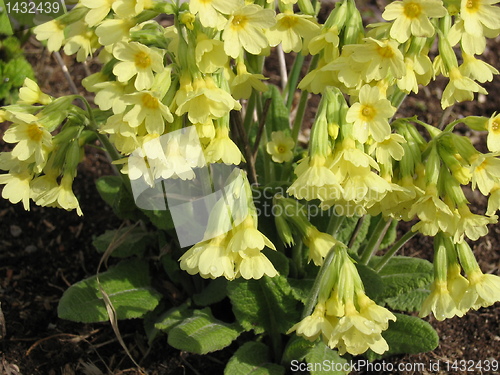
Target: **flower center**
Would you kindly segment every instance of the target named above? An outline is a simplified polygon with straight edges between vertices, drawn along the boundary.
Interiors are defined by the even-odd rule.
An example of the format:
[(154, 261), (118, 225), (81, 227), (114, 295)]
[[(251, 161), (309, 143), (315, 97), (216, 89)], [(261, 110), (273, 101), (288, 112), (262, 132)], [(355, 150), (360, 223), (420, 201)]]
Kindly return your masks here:
[(143, 94), (141, 99), (144, 107), (150, 109), (158, 109), (159, 105), (159, 103), (158, 99), (147, 93)]
[(278, 153), (285, 153), (286, 151), (286, 147), (282, 145), (279, 145), (277, 148)]
[(367, 106), (365, 105), (361, 111), (362, 116), (366, 119), (364, 120), (371, 120), (375, 117), (376, 113), (376, 109), (371, 106)]
[(151, 64), (151, 60), (150, 55), (142, 51), (139, 52), (134, 55), (134, 62), (136, 66), (137, 67), (143, 69), (149, 68)]
[(242, 15), (235, 15), (232, 20), (231, 22), (234, 27), (240, 29), (244, 28), (247, 22), (248, 22), (248, 18), (246, 16)]
[(492, 121), (490, 131), (496, 133), (500, 132), (500, 120), (494, 120), (496, 121)]
[(478, 0), (467, 0), (465, 4), (465, 7), (470, 11), (476, 11), (478, 10), (480, 1)]
[(382, 46), (384, 47), (378, 46), (377, 49), (378, 54), (382, 57), (385, 58), (392, 58), (395, 54), (393, 50), (390, 46)]
[(419, 4), (412, 2), (408, 2), (404, 7), (404, 14), (409, 18), (417, 18), (420, 16), (421, 12), (421, 7)]
[(283, 27), (289, 29), (293, 28), (298, 22), (298, 18), (293, 15), (286, 15), (288, 16), (284, 16), (280, 22)]
[(40, 139), (41, 141), (43, 135), (43, 131), (39, 128), (38, 124), (30, 124), (28, 127), (27, 132), (29, 139), (30, 139), (36, 142), (40, 142)]

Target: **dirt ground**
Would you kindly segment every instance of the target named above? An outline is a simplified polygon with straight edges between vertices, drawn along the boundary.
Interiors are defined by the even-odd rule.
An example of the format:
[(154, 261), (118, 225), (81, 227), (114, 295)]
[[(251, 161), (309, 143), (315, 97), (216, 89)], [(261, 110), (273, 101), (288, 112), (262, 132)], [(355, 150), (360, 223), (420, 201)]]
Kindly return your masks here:
[[(57, 319), (57, 303), (67, 286), (96, 273), (99, 256), (92, 247), (92, 238), (108, 229), (117, 228), (121, 223), (101, 200), (93, 183), (98, 177), (113, 173), (106, 158), (97, 148), (88, 148), (85, 160), (79, 169), (75, 187), (84, 215), (78, 218), (77, 213), (31, 205), (31, 212), (24, 211), (21, 205), (13, 205), (0, 198), (0, 301), (1, 305), (0, 324), (0, 375), (60, 375), (140, 374), (119, 344), (109, 324), (80, 324)], [(462, 361), (468, 365), (487, 360), (500, 360), (500, 303), (491, 307), (470, 312), (465, 317), (438, 322), (432, 318), (426, 319), (439, 331), (440, 346), (431, 353), (401, 356), (385, 360), (395, 368), (402, 363), (406, 370), (365, 371), (359, 374), (470, 374), (470, 371), (447, 369), (447, 363)], [(226, 362), (238, 347), (238, 341), (222, 351), (204, 357), (178, 351), (168, 346), (165, 337), (148, 348), (141, 321), (120, 321), (120, 329), (125, 342), (136, 361), (151, 375), (204, 374), (222, 374)], [(41, 88), (55, 96), (70, 93), (69, 86), (55, 60), (38, 42), (31, 40), (26, 47), (28, 58), (33, 63)], [(400, 112), (402, 116), (416, 114), (424, 121), (437, 124), (442, 116), (438, 98), (443, 87), (439, 81), (408, 99)], [(500, 225), (490, 227), (490, 234), (474, 244), (474, 250), (484, 272), (500, 274)], [(480, 97), (479, 102), (456, 105), (450, 115), (450, 119), (466, 115), (490, 115), (495, 111), (500, 111), (500, 77), (484, 87), (491, 93), (487, 98)], [(402, 254), (432, 259), (432, 240), (417, 236), (401, 250)], [(72, 58), (63, 56), (72, 76), (77, 83), (90, 71), (96, 71), (97, 65), (75, 64)], [(485, 60), (498, 67), (500, 59), (500, 37), (489, 45)], [(468, 198), (478, 210), (482, 210), (487, 202), (483, 197), (470, 193)], [(459, 128), (484, 149), (484, 135)], [(0, 150), (6, 150), (8, 146), (0, 141)], [(500, 372), (474, 371), (488, 375)], [(0, 128), (2, 134), (6, 127), (4, 123)]]

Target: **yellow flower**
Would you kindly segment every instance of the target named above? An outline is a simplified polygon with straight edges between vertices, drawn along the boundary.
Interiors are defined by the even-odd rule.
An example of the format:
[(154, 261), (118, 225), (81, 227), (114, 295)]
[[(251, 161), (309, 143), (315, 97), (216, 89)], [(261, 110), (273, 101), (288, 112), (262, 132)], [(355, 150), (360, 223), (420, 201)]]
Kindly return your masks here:
[(321, 51), (324, 51), (324, 58), (328, 61), (332, 61), (339, 56), (339, 52), (338, 48), (340, 40), (338, 35), (339, 33), (337, 26), (334, 26), (329, 28), (322, 28), (320, 35), (313, 36), (309, 42), (308, 45), (309, 52), (313, 55), (317, 54)]
[(19, 93), (19, 99), (20, 99), (18, 103), (23, 104), (33, 104), (37, 103), (46, 105), (52, 102), (52, 100), (50, 96), (42, 92), (37, 83), (29, 78), (25, 78), (24, 82), (23, 87), (20, 88)]
[(499, 29), (500, 21), (500, 8), (493, 6), (499, 0), (461, 0), (460, 15), (464, 22), (464, 28), (467, 33), (481, 38), (484, 34), (484, 28), (492, 30)]
[(196, 63), (201, 72), (206, 73), (213, 73), (224, 66), (228, 60), (228, 56), (225, 54), (223, 41), (210, 39), (204, 34), (199, 33), (195, 50), (195, 55)]
[(237, 67), (237, 74), (230, 82), (231, 93), (235, 99), (246, 99), (250, 98), (253, 89), (263, 92), (267, 91), (267, 85), (261, 81), (267, 79), (264, 75), (260, 74), (253, 74), (248, 72), (246, 66), (243, 62), (238, 62)]
[(66, 26), (57, 20), (52, 20), (35, 27), (33, 31), (37, 40), (42, 41), (47, 40), (47, 47), (50, 52), (59, 51), (62, 45), (65, 38), (64, 33)]
[(151, 9), (153, 6), (153, 0), (113, 0), (112, 8), (115, 12), (119, 18), (128, 18), (133, 17), (137, 15), (146, 9)]
[(373, 38), (364, 38), (365, 43), (353, 45), (353, 52), (349, 57), (357, 63), (362, 64), (361, 78), (367, 82), (374, 80), (379, 81), (384, 79), (390, 74), (395, 78), (401, 78), (405, 73), (405, 66), (402, 53), (399, 51), (397, 42), (389, 39), (381, 40), (377, 40)]
[(442, 320), (456, 316), (461, 316), (464, 314), (458, 308), (448, 289), (447, 280), (440, 281), (436, 279), (431, 286), (431, 292), (430, 294), (423, 303), (419, 315), (420, 317), (424, 317), (428, 315), (432, 312), (437, 320), (442, 321)]
[(85, 16), (85, 21), (90, 27), (94, 26), (103, 20), (107, 16), (111, 9), (112, 3), (113, 5), (114, 0), (81, 0), (80, 3), (84, 6), (91, 9)]
[(386, 20), (395, 20), (391, 27), (390, 34), (391, 37), (401, 43), (406, 42), (411, 35), (419, 37), (430, 37), (434, 35), (435, 30), (428, 17), (438, 18), (443, 17), (447, 14), (446, 8), (442, 5), (442, 1), (438, 0), (404, 0), (402, 1), (395, 1), (386, 6), (385, 10), (381, 16)]
[(206, 161), (209, 163), (214, 163), (221, 162), (228, 165), (239, 165), (242, 160), (242, 156), (240, 151), (236, 145), (229, 136), (229, 131), (227, 127), (222, 126), (216, 128), (216, 134), (214, 138), (210, 143), (205, 150)]
[(465, 235), (470, 239), (475, 241), (481, 237), (486, 235), (488, 232), (487, 224), (493, 224), (497, 222), (497, 215), (489, 217), (472, 213), (469, 208), (466, 204), (462, 204), (462, 205), (458, 207), (459, 217), (456, 230), (450, 234), (454, 236), (454, 242), (461, 242)]
[(296, 14), (289, 12), (285, 12), (277, 15), (276, 18), (276, 23), (269, 31), (266, 35), (267, 35), (270, 45), (274, 47), (281, 43), (283, 51), (287, 53), (292, 52), (290, 51), (298, 52), (303, 50), (303, 38), (306, 43), (320, 32), (320, 28), (313, 16), (308, 15)]
[(268, 46), (268, 41), (264, 33), (264, 29), (268, 28), (274, 25), (276, 21), (274, 17), (275, 13), (272, 9), (265, 9), (255, 4), (250, 4), (242, 7), (233, 12), (226, 25), (223, 32), (222, 37), (224, 41), (224, 47), (226, 54), (234, 58), (239, 56), (243, 49), (252, 54), (259, 55), (262, 50)]
[(488, 121), (487, 128), (488, 132), (487, 139), (487, 146), (490, 152), (496, 152), (500, 151), (500, 114), (494, 113)]
[(291, 161), (293, 158), (293, 153), (292, 151), (295, 143), (291, 137), (286, 135), (283, 131), (275, 131), (277, 132), (272, 132), (271, 137), (272, 141), (268, 142), (266, 146), (267, 152), (272, 156), (272, 160), (277, 163), (281, 163)]
[(96, 28), (95, 33), (98, 37), (99, 43), (104, 46), (108, 46), (122, 41), (128, 40), (130, 37), (130, 29), (136, 25), (135, 21), (132, 19), (125, 19), (119, 18), (117, 19), (106, 19), (101, 22)]
[(123, 120), (129, 123), (133, 127), (137, 127), (144, 122), (146, 129), (149, 134), (163, 134), (165, 127), (165, 121), (169, 122), (173, 122), (173, 117), (168, 107), (161, 102), (161, 98), (159, 98), (155, 92), (149, 91), (142, 91), (135, 93), (129, 94), (125, 96), (124, 101), (126, 104), (133, 105), (133, 108), (124, 115)]
[(477, 187), (483, 195), (487, 196), (493, 188), (500, 180), (500, 160), (495, 155), (489, 154), (476, 154), (472, 159), (470, 168), (472, 176), (472, 188), (474, 189)]
[(465, 312), (472, 308), (476, 310), (482, 307), (487, 307), (492, 305), (500, 300), (500, 277), (492, 274), (484, 274), (479, 269), (466, 276), (468, 276), (469, 284), (467, 289), (466, 289), (464, 297), (460, 304), (460, 308)]
[(216, 86), (215, 81), (208, 75), (205, 79), (197, 78), (192, 82), (192, 87), (187, 86), (178, 91), (174, 99), (178, 107), (175, 113), (179, 116), (187, 112), (189, 121), (194, 124), (199, 123), (204, 123), (211, 119), (217, 119), (226, 115), (232, 110), (237, 110), (241, 109), (241, 105), (226, 91)]
[(232, 14), (245, 3), (241, 0), (191, 0), (189, 3), (189, 8), (191, 13), (199, 15), (200, 21), (203, 26), (220, 29), (223, 27), (227, 20), (221, 14)]
[(130, 94), (135, 90), (132, 84), (123, 83), (118, 81), (107, 81), (105, 82), (97, 83), (93, 84), (91, 88), (96, 91), (97, 91), (95, 96), (94, 101), (102, 111), (112, 109), (114, 114), (123, 114), (127, 106), (126, 99), (126, 94)]
[(347, 121), (353, 123), (353, 137), (362, 143), (366, 143), (370, 135), (376, 142), (382, 142), (390, 136), (391, 130), (388, 120), (394, 114), (396, 110), (386, 98), (381, 96), (380, 91), (377, 87), (372, 87), (368, 85), (364, 85), (361, 89), (359, 95), (359, 102), (352, 105), (345, 116)]
[(311, 226), (307, 228), (305, 235), (303, 239), (304, 244), (309, 248), (308, 257), (309, 263), (312, 259), (316, 266), (322, 266), (324, 259), (332, 248), (334, 246), (339, 242), (336, 240), (329, 234), (321, 232), (311, 225)]
[(120, 42), (114, 45), (113, 52), (114, 57), (120, 61), (113, 68), (113, 73), (117, 76), (117, 80), (121, 82), (127, 82), (136, 75), (134, 85), (137, 90), (149, 90), (153, 84), (154, 78), (153, 72), (159, 73), (164, 70), (163, 59), (161, 53), (154, 49), (141, 44), (137, 42), (128, 43)]
[(235, 279), (235, 275), (234, 264), (237, 254), (229, 250), (226, 245), (228, 240), (227, 235), (222, 235), (209, 240), (196, 244), (183, 254), (180, 259), (180, 268), (192, 275), (199, 273), (203, 278), (216, 278), (222, 276), (229, 280)]
[(95, 51), (100, 47), (97, 36), (95, 34), (84, 21), (80, 21), (70, 24), (67, 28), (68, 36), (63, 49), (67, 55), (77, 54), (76, 61), (82, 62)]
[(36, 204), (42, 206), (62, 208), (69, 211), (75, 209), (77, 210), (77, 214), (80, 216), (83, 214), (78, 201), (72, 189), (73, 179), (72, 175), (66, 174), (62, 178), (59, 186), (53, 188), (41, 194), (34, 198)]
[(330, 321), (326, 316), (326, 309), (324, 303), (318, 303), (315, 307), (313, 313), (300, 321), (290, 328), (287, 332), (287, 335), (295, 331), (297, 335), (302, 337), (310, 341), (314, 341), (321, 335), (324, 337), (328, 338), (332, 335), (333, 331), (333, 327)]
[(52, 136), (48, 130), (43, 125), (38, 122), (38, 118), (32, 115), (27, 115), (26, 120), (30, 119), (32, 121), (26, 122), (19, 120), (8, 128), (3, 137), (4, 141), (8, 143), (17, 143), (17, 144), (12, 151), (12, 156), (22, 161), (35, 161), (35, 171), (40, 173), (46, 163), (48, 154), (52, 149)]
[(317, 155), (311, 157), (307, 157), (300, 161), (295, 171), (297, 178), (288, 189), (287, 193), (294, 196), (298, 199), (314, 200), (312, 199), (328, 200), (335, 199), (341, 196), (343, 190), (339, 184), (335, 175), (327, 166), (328, 159), (323, 156)]
[(450, 80), (448, 84), (443, 92), (441, 100), (441, 105), (443, 109), (447, 108), (457, 102), (469, 100), (473, 100), (474, 96), (473, 93), (476, 92), (487, 95), (487, 91), (482, 87), (471, 79), (463, 75), (457, 67), (452, 67), (449, 74)]
[(34, 176), (32, 174), (25, 170), (23, 172), (17, 173), (13, 171), (9, 173), (5, 174), (0, 174), (0, 183), (5, 185), (2, 191), (2, 197), (9, 200), (13, 205), (22, 201), (25, 210), (30, 211), (29, 202), (31, 193), (30, 190), (30, 182)]
[(359, 355), (370, 349), (379, 354), (381, 354), (388, 350), (389, 348), (387, 343), (381, 334), (382, 326), (360, 314), (352, 301), (347, 301), (345, 305), (345, 315), (339, 319), (338, 323), (334, 326), (334, 330), (327, 344), (332, 348), (337, 347), (341, 356), (347, 352), (354, 355)]
[(236, 276), (240, 276), (246, 279), (259, 279), (264, 276), (273, 277), (277, 276), (278, 273), (271, 262), (269, 260), (259, 249), (249, 249), (238, 252), (239, 257), (236, 260)]
[(493, 74), (499, 74), (498, 70), (492, 66), (481, 60), (477, 59), (472, 55), (466, 53), (462, 53), (463, 60), (463, 64), (459, 68), (460, 72), (465, 76), (478, 81), (482, 83), (489, 82), (493, 80)]
[(385, 165), (391, 165), (394, 160), (401, 160), (404, 155), (404, 149), (400, 144), (406, 143), (406, 139), (402, 136), (398, 134), (392, 134), (381, 142), (376, 142), (369, 146), (369, 154), (375, 153), (375, 156), (378, 163)]

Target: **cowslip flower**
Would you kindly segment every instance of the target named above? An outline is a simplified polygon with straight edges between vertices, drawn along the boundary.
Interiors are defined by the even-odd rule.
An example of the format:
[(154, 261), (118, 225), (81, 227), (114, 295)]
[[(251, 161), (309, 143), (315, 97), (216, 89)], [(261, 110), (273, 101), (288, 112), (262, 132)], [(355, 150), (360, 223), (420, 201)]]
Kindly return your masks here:
[(194, 124), (199, 123), (205, 123), (210, 119), (216, 119), (221, 118), (226, 115), (232, 110), (237, 110), (241, 109), (241, 104), (237, 101), (226, 91), (218, 87), (210, 76), (206, 76), (205, 79), (201, 78), (196, 78), (192, 83), (192, 87), (188, 84), (182, 91), (178, 90), (174, 99), (177, 105), (176, 115), (180, 116), (186, 113), (190, 122)]
[(460, 73), (465, 76), (482, 83), (491, 82), (494, 74), (499, 74), (498, 70), (492, 66), (481, 60), (477, 59), (472, 55), (465, 53), (462, 53), (463, 60), (463, 64), (459, 66)]
[(164, 70), (163, 59), (162, 54), (155, 49), (150, 48), (137, 42), (128, 43), (120, 42), (113, 47), (113, 56), (120, 61), (113, 68), (113, 73), (117, 76), (117, 80), (121, 82), (127, 82), (136, 75), (134, 85), (137, 90), (146, 90), (150, 89), (154, 81), (154, 76), (153, 72), (159, 73)]
[(330, 234), (321, 232), (312, 225), (306, 228), (306, 232), (303, 238), (304, 244), (309, 248), (308, 257), (308, 261), (312, 260), (316, 266), (322, 266), (324, 259), (333, 246), (335, 246), (338, 242)]
[(244, 62), (240, 61), (237, 65), (237, 75), (231, 79), (230, 84), (231, 93), (233, 97), (237, 100), (242, 99), (249, 99), (254, 89), (263, 92), (267, 91), (267, 85), (261, 81), (267, 79), (264, 75), (260, 74), (253, 74), (248, 72), (246, 66)]
[(407, 42), (411, 35), (419, 37), (429, 37), (433, 36), (435, 32), (434, 27), (430, 22), (428, 17), (439, 18), (447, 15), (447, 10), (443, 5), (441, 0), (405, 0), (401, 1), (395, 1), (386, 6), (385, 10), (382, 15), (384, 19), (389, 21), (394, 20), (390, 32), (390, 37), (401, 43)]
[(133, 105), (133, 108), (124, 115), (123, 120), (129, 123), (133, 127), (137, 127), (144, 122), (146, 129), (149, 134), (163, 134), (165, 127), (165, 121), (169, 122), (173, 122), (173, 117), (168, 107), (162, 103), (156, 92), (148, 91), (142, 91), (126, 95), (124, 101), (126, 104)]
[(207, 163), (214, 163), (221, 162), (228, 165), (239, 165), (242, 160), (242, 156), (241, 152), (234, 142), (229, 136), (229, 129), (224, 126), (216, 127), (216, 132), (215, 136), (211, 141), (205, 150), (205, 155)]
[(22, 202), (23, 206), (26, 211), (30, 211), (29, 202), (31, 194), (30, 186), (30, 182), (33, 178), (33, 176), (29, 171), (25, 170), (24, 171), (17, 173), (14, 170), (6, 174), (0, 174), (0, 185), (3, 184), (5, 185), (2, 190), (2, 197), (9, 200), (12, 204), (16, 204)]
[(474, 189), (477, 187), (483, 195), (487, 196), (493, 188), (500, 180), (500, 160), (495, 155), (489, 154), (478, 154), (472, 157), (470, 169), (472, 177), (472, 188)]
[(424, 302), (420, 310), (419, 315), (420, 317), (424, 317), (428, 315), (432, 312), (436, 319), (440, 321), (457, 316), (463, 316), (463, 313), (457, 307), (457, 305), (451, 295), (446, 280), (435, 280), (431, 286), (431, 292)]
[(59, 51), (62, 45), (65, 38), (64, 31), (67, 26), (57, 20), (52, 20), (35, 27), (33, 31), (37, 40), (42, 41), (47, 40), (47, 47), (50, 52)]
[(487, 91), (473, 80), (463, 75), (460, 71), (458, 67), (453, 67), (450, 69), (449, 76), (450, 80), (443, 92), (441, 100), (441, 105), (443, 109), (447, 108), (455, 103), (474, 99), (474, 92), (476, 92), (487, 95)]
[(324, 338), (328, 338), (332, 335), (333, 331), (333, 326), (329, 319), (327, 318), (326, 313), (326, 307), (324, 303), (317, 303), (312, 314), (307, 316), (299, 322), (292, 326), (287, 332), (287, 334), (294, 332), (299, 336), (303, 337), (310, 341), (315, 341), (320, 335)]
[(393, 116), (396, 110), (391, 104), (389, 100), (382, 96), (379, 89), (368, 85), (364, 85), (359, 92), (359, 102), (352, 105), (347, 112), (346, 119), (348, 122), (353, 123), (353, 137), (362, 143), (366, 143), (370, 136), (377, 142), (382, 142), (390, 136), (391, 130), (388, 119)]
[(301, 51), (303, 48), (303, 39), (306, 45), (308, 41), (318, 34), (320, 28), (313, 16), (300, 14), (295, 14), (291, 12), (284, 12), (276, 15), (276, 24), (266, 33), (270, 46), (276, 46), (281, 43), (283, 51), (287, 53), (292, 51), (297, 52)]
[(272, 140), (266, 144), (266, 148), (267, 152), (271, 155), (273, 161), (277, 163), (281, 163), (291, 161), (293, 158), (293, 148), (295, 143), (291, 137), (286, 135), (283, 131), (275, 131), (277, 132), (272, 132), (271, 137)]
[(72, 189), (73, 181), (74, 177), (69, 174), (64, 174), (59, 185), (35, 197), (34, 198), (36, 204), (42, 206), (62, 208), (69, 211), (76, 209), (77, 213), (80, 217), (83, 214), (78, 201)]
[(264, 33), (264, 29), (268, 28), (274, 25), (276, 21), (274, 17), (275, 13), (272, 9), (265, 9), (255, 4), (250, 4), (242, 7), (233, 12), (226, 25), (223, 32), (222, 37), (224, 41), (224, 49), (227, 55), (237, 59), (243, 49), (250, 53), (257, 55), (261, 53), (262, 50), (268, 46), (268, 41)]
[(467, 33), (481, 38), (484, 34), (484, 28), (492, 30), (499, 29), (500, 21), (500, 8), (494, 6), (494, 4), (498, 3), (498, 0), (461, 0), (460, 15), (464, 22), (464, 28)]
[(487, 128), (488, 132), (487, 139), (487, 146), (490, 152), (496, 152), (500, 151), (500, 114), (495, 113), (488, 119)]
[(17, 121), (7, 129), (3, 137), (3, 140), (8, 143), (17, 143), (17, 144), (12, 151), (12, 156), (22, 161), (27, 161), (31, 160), (35, 162), (35, 171), (40, 172), (45, 165), (49, 153), (52, 149), (52, 136), (48, 130), (43, 125), (38, 122), (38, 117), (31, 115), (25, 115), (25, 119), (31, 121), (27, 122), (17, 119)]
[(231, 1), (225, 0), (191, 0), (189, 3), (189, 8), (191, 13), (199, 16), (201, 24), (206, 27), (222, 29), (227, 19), (221, 14), (232, 14), (245, 3), (241, 0), (235, 0)]
[(114, 0), (81, 0), (81, 4), (91, 10), (85, 15), (85, 21), (90, 27), (94, 26), (103, 20), (107, 16), (111, 9)]
[(23, 104), (33, 104), (37, 103), (46, 105), (50, 103), (52, 100), (50, 96), (42, 92), (40, 88), (37, 83), (29, 78), (25, 78), (23, 85), (19, 91), (19, 99), (18, 103)]
[(77, 54), (76, 59), (80, 62), (85, 61), (87, 57), (92, 55), (100, 46), (98, 42), (98, 39), (94, 32), (88, 26), (84, 21), (80, 21), (70, 24), (67, 28), (67, 38), (63, 50), (68, 55)]

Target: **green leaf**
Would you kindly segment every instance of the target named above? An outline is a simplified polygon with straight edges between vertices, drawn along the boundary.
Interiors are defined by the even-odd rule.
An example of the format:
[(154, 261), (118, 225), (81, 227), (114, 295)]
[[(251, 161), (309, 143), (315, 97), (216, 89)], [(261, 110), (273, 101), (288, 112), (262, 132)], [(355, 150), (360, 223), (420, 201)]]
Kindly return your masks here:
[(269, 99), (271, 100), (266, 119), (266, 126), (271, 125), (269, 128), (273, 131), (283, 131), (290, 134), (290, 119), (289, 112), (285, 104), (282, 96), (278, 88), (274, 85), (268, 85), (269, 90), (263, 94), (263, 102)]
[(274, 363), (271, 363), (269, 353), (269, 348), (264, 344), (260, 342), (247, 342), (238, 349), (228, 362), (224, 371), (224, 375), (281, 375), (285, 373), (284, 367)]
[(174, 228), (174, 223), (171, 214), (169, 210), (142, 210), (143, 213), (150, 219), (151, 223), (159, 229), (164, 230), (169, 230)]
[(193, 300), (196, 305), (201, 306), (208, 306), (215, 303), (219, 302), (224, 299), (227, 295), (226, 287), (227, 285), (227, 279), (219, 277), (209, 282), (208, 286), (203, 289), (202, 292), (193, 295)]
[(153, 325), (156, 326), (154, 327), (167, 333), (174, 327), (179, 324), (186, 319), (193, 316), (194, 310), (189, 309), (189, 303), (185, 303), (181, 305), (170, 309), (161, 315), (157, 322)]
[(385, 303), (393, 310), (398, 310), (410, 312), (414, 312), (419, 311), (424, 301), (428, 296), (431, 290), (424, 288), (419, 288), (406, 292), (405, 292), (393, 297), (385, 299)]
[(97, 237), (92, 243), (99, 253), (104, 253), (113, 241), (115, 243), (111, 246), (116, 246), (111, 254), (112, 257), (125, 258), (134, 255), (142, 254), (153, 239), (150, 233), (139, 227), (132, 228), (128, 227), (115, 230), (108, 230), (103, 234)]
[[(381, 276), (384, 287), (384, 292), (382, 298), (387, 299), (391, 299), (395, 309), (405, 310), (404, 307), (409, 306), (415, 303), (415, 296), (408, 292), (425, 287), (433, 280), (433, 265), (427, 260), (409, 257), (397, 256), (390, 259), (384, 268), (380, 271), (379, 275)], [(405, 293), (408, 297), (408, 301), (403, 300)], [(397, 301), (401, 305), (394, 305)]]
[(380, 298), (384, 293), (385, 288), (381, 276), (375, 272), (372, 268), (358, 263), (355, 264), (362, 281), (367, 295), (367, 296), (377, 302), (381, 300)]
[(439, 338), (437, 333), (431, 325), (419, 318), (396, 313), (397, 320), (394, 322), (391, 321), (388, 328), (382, 335), (389, 345), (389, 350), (381, 356), (370, 351), (368, 356), (370, 360), (391, 356), (397, 354), (414, 354), (427, 352), (435, 349), (439, 343)]
[(304, 304), (308, 301), (309, 296), (315, 280), (313, 279), (296, 279), (288, 278), (288, 282), (289, 282), (292, 288), (292, 293), (295, 298)]
[(222, 349), (229, 345), (239, 336), (240, 332), (236, 325), (230, 325), (216, 319), (212, 315), (209, 308), (201, 310), (195, 310), (192, 317), (187, 318), (180, 323), (171, 328), (168, 337), (168, 343), (177, 349), (199, 354), (204, 354)]
[[(101, 287), (109, 297), (119, 319), (139, 318), (156, 307), (162, 296), (151, 287), (148, 265), (145, 261), (134, 259), (120, 262), (120, 263), (99, 275)], [(58, 306), (58, 314), (60, 318), (85, 323), (108, 321), (108, 315), (103, 298), (98, 288), (97, 278), (94, 276), (75, 283), (63, 295)]]
[[(306, 356), (306, 360), (308, 364), (312, 365), (309, 371), (311, 375), (319, 375), (323, 374), (328, 375), (342, 375), (349, 374), (350, 371), (340, 371), (336, 370), (340, 367), (344, 370), (344, 364), (346, 364), (347, 360), (341, 357), (336, 350), (333, 350), (326, 345), (320, 340), (315, 346)], [(317, 364), (321, 364), (321, 366), (317, 366)]]
[(132, 196), (124, 185), (123, 180), (117, 176), (106, 176), (99, 178), (96, 182), (96, 187), (103, 200), (111, 206), (118, 217), (124, 219), (131, 219), (133, 220), (138, 219), (138, 214), (139, 212)]
[(286, 333), (293, 324), (300, 320), (300, 309), (286, 278), (282, 276), (277, 276), (272, 278), (264, 277), (258, 280), (234, 280), (228, 284), (228, 294), (233, 306), (233, 311), (238, 321), (245, 330), (253, 330), (257, 333), (270, 332)]
[(0, 16), (0, 34), (8, 35), (12, 35), (13, 34), (13, 30), (8, 16), (4, 2), (4, 0), (0, 0), (0, 9), (1, 7)]
[(289, 265), (290, 259), (282, 253), (278, 251), (273, 250), (266, 247), (262, 252), (271, 262), (280, 275), (287, 277), (289, 273)]
[(282, 359), (282, 363), (290, 363), (295, 360), (302, 361), (311, 350), (311, 349), (315, 347), (315, 343), (307, 340), (300, 336), (293, 335), (287, 345), (284, 351)]

